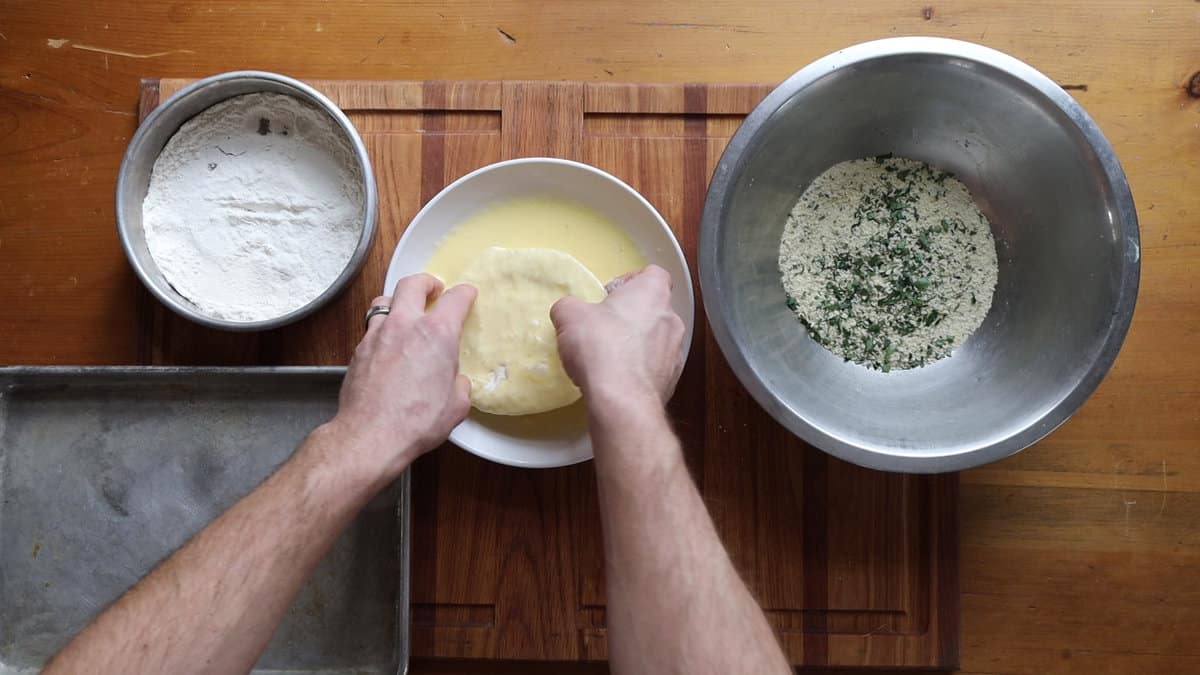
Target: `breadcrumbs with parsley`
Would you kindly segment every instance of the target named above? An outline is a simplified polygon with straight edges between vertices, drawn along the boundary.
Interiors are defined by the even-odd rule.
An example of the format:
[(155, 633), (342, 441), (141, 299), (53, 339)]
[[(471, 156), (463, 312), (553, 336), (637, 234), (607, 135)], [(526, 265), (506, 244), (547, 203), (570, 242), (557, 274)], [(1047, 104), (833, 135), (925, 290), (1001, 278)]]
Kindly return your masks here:
[(997, 278), (997, 254), (989, 222), (976, 205), (967, 188), (950, 174), (918, 161), (883, 156), (840, 163), (816, 178), (793, 207), (781, 238), (779, 262), (786, 301), (814, 340), (847, 360), (884, 371), (916, 368), (947, 356), (981, 325), (991, 306)]

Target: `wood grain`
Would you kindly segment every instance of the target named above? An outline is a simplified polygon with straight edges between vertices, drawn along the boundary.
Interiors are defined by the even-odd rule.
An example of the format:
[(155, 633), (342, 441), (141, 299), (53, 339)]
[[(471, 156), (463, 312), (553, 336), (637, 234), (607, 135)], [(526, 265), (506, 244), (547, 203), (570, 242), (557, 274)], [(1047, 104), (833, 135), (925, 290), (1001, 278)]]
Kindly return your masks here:
[[(702, 490), (735, 563), (767, 611), (792, 661), (799, 665), (950, 667), (958, 661), (957, 476), (934, 478), (879, 473), (844, 464), (806, 446), (768, 417), (741, 387), (700, 320), (693, 350), (671, 410)], [(769, 88), (762, 85), (599, 85), (571, 82), (445, 83), (313, 81), (359, 125), (386, 194), (399, 176), (413, 186), (381, 200), (381, 240), (349, 293), (358, 303), (339, 302), (307, 321), (263, 335), (218, 335), (156, 311), (142, 326), (156, 365), (204, 364), (234, 355), (248, 363), (345, 363), (357, 342), (356, 317), (382, 285), (391, 248), (416, 210), (445, 184), (483, 163), (520, 156), (555, 156), (591, 162), (629, 181), (658, 206), (678, 237), (695, 270), (699, 220), (708, 178), (735, 124)], [(588, 465), (545, 471), (527, 471), (494, 466), (447, 446), (416, 466), (416, 551), (414, 575), (414, 649), (419, 656), (549, 660), (599, 660), (606, 657), (602, 551), (592, 468)], [(143, 111), (188, 84), (186, 80), (143, 82)], [(226, 338), (227, 351), (207, 357), (215, 337)]]
[[(962, 668), (968, 673), (1200, 673), (1200, 654), (1189, 639), (1200, 616), (1200, 502), (1200, 360), (1194, 353), (1200, 334), (1200, 191), (1200, 100), (1188, 95), (1187, 84), (1200, 65), (1196, 3), (1134, 0), (855, 2), (749, 0), (577, 3), (450, 0), (437, 3), (288, 1), (241, 3), (42, 0), (0, 3), (0, 299), (0, 361), (8, 363), (130, 363), (138, 360), (137, 282), (126, 264), (113, 228), (113, 184), (122, 152), (137, 123), (132, 92), (142, 76), (189, 77), (247, 67), (274, 69), (297, 77), (432, 80), (572, 79), (593, 82), (778, 81), (809, 61), (854, 42), (892, 35), (931, 34), (977, 41), (1014, 54), (1066, 86), (1096, 120), (1121, 158), (1138, 204), (1143, 238), (1143, 284), (1131, 332), (1110, 376), (1074, 418), (1042, 443), (1010, 459), (964, 475), (961, 494), (963, 623)], [(419, 660), (412, 672), (604, 672), (604, 667)], [(390, 193), (400, 209), (420, 201), (420, 186), (399, 174)], [(450, 580), (439, 580), (440, 592), (469, 597)], [(421, 147), (400, 134), (394, 142), (419, 155)]]

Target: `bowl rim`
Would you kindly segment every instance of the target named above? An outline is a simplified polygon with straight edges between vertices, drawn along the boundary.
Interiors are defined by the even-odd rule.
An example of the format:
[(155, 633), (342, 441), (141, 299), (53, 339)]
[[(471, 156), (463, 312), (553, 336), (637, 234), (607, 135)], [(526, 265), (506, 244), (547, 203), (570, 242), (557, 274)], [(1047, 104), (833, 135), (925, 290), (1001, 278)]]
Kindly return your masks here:
[[(345, 113), (329, 98), (313, 87), (294, 78), (270, 71), (240, 70), (218, 73), (198, 80), (180, 89), (154, 108), (139, 124), (125, 151), (118, 173), (116, 185), (116, 215), (118, 234), (127, 259), (144, 286), (162, 303), (178, 315), (206, 327), (235, 332), (251, 332), (278, 328), (298, 321), (314, 313), (342, 292), (357, 276), (374, 241), (377, 229), (378, 192), (371, 160), (361, 135)], [(355, 249), (338, 277), (317, 297), (295, 310), (274, 318), (247, 322), (219, 319), (205, 314), (193, 305), (164, 290), (138, 261), (129, 234), (131, 227), (124, 215), (126, 208), (140, 208), (140, 204), (130, 205), (125, 195), (132, 164), (145, 149), (146, 138), (168, 111), (211, 86), (238, 80), (272, 82), (297, 91), (332, 118), (352, 146), (354, 157), (361, 171), (363, 187), (363, 208), (362, 231)], [(228, 98), (214, 101), (203, 109), (209, 108)]]
[[(719, 347), (739, 379), (757, 402), (777, 421), (801, 439), (838, 458), (872, 469), (910, 473), (937, 473), (969, 469), (1007, 457), (1039, 441), (1065, 422), (1097, 387), (1114, 362), (1130, 326), (1138, 292), (1140, 272), (1140, 241), (1137, 216), (1127, 178), (1108, 140), (1080, 104), (1049, 77), (1015, 57), (975, 43), (939, 37), (895, 37), (855, 44), (820, 58), (790, 76), (763, 99), (746, 118), (724, 150), (710, 182), (701, 219), (698, 264), (704, 309)], [(1102, 168), (1117, 211), (1113, 214), (1123, 246), (1114, 315), (1100, 348), (1081, 380), (1058, 402), (1033, 423), (1008, 436), (965, 450), (934, 455), (907, 453), (899, 449), (890, 454), (863, 447), (827, 433), (791, 409), (765, 382), (742, 352), (742, 344), (724, 312), (723, 281), (716, 262), (720, 224), (725, 211), (724, 196), (748, 159), (745, 151), (755, 141), (770, 117), (800, 91), (838, 70), (876, 59), (913, 56), (933, 56), (965, 60), (999, 70), (1031, 87), (1064, 114), (1091, 147)]]
[[(688, 283), (680, 287), (686, 295), (687, 302), (693, 309), (690, 321), (686, 321), (682, 353), (682, 359), (685, 364), (689, 356), (696, 318), (696, 301), (694, 287), (694, 278), (686, 256), (678, 239), (661, 213), (637, 190), (616, 176), (595, 166), (572, 160), (550, 157), (522, 157), (495, 162), (470, 171), (447, 185), (425, 204), (411, 220), (396, 245), (389, 260), (381, 294), (388, 295), (391, 290), (389, 281), (396, 259), (416, 225), (447, 195), (480, 175), (516, 165), (535, 164), (566, 167), (592, 174), (615, 185), (634, 198), (654, 219), (672, 245), (671, 253), (676, 257), (688, 279)], [(460, 430), (462, 425), (471, 421), (469, 417), (451, 431), (449, 441), (471, 454), (496, 463), (519, 468), (556, 468), (570, 466), (591, 460), (594, 456), (594, 448), (585, 456), (573, 458), (566, 462), (549, 459), (545, 461), (514, 459), (505, 455), (490, 452), (485, 448), (478, 448), (464, 442)]]

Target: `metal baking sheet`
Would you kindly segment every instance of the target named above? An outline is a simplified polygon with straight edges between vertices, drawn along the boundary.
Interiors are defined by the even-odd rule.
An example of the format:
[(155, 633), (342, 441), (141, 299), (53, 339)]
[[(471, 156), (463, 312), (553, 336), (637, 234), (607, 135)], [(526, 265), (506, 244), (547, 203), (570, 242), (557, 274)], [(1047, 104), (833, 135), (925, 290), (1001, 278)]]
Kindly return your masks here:
[[(308, 431), (332, 415), (344, 368), (0, 368), (0, 675), (34, 671), (99, 612), (173, 550), (265, 478), (288, 456)], [(405, 673), (408, 657), (409, 478), (408, 474), (373, 501), (337, 543), (298, 596), (254, 673)]]

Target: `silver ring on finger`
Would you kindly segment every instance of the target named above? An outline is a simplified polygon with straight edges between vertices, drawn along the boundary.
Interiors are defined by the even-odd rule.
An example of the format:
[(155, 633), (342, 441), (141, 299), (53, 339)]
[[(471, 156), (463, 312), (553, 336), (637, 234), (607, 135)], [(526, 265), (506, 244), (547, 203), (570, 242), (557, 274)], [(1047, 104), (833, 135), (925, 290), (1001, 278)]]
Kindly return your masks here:
[(369, 328), (369, 322), (374, 316), (381, 315), (387, 316), (386, 315), (390, 314), (390, 307), (385, 305), (373, 305), (366, 311), (364, 319), (364, 330)]

